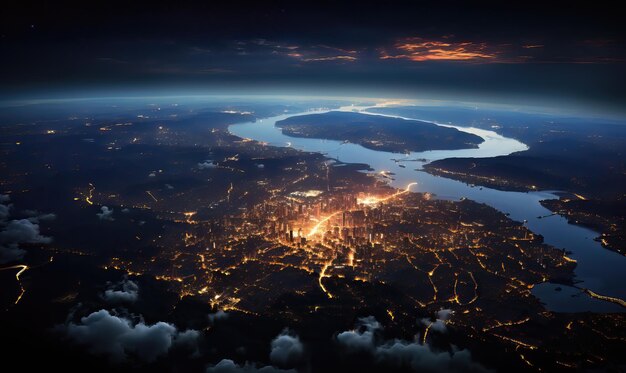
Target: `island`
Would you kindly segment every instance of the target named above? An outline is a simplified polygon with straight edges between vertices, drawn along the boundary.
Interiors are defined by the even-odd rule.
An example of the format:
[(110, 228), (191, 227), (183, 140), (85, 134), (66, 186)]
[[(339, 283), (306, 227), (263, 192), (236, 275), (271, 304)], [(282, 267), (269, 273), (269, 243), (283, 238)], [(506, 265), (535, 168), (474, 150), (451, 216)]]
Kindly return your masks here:
[(396, 115), (491, 130), (501, 135), (514, 138), (528, 145), (528, 150), (507, 155), (488, 158), (450, 158), (437, 160), (425, 165), (424, 170), (431, 174), (461, 181), (470, 184), (502, 190), (528, 192), (543, 190), (563, 191), (561, 198), (542, 201), (543, 206), (567, 218), (570, 223), (585, 226), (598, 232), (596, 239), (607, 249), (626, 255), (626, 216), (624, 186), (626, 182), (626, 155), (623, 144), (626, 140), (626, 126), (623, 121), (608, 118), (572, 117), (564, 114), (548, 113), (525, 113), (512, 111), (470, 107), (407, 106), (403, 107), (373, 108), (368, 110), (388, 115)]
[(296, 116), (277, 122), (276, 126), (282, 129), (283, 134), (294, 137), (317, 138), (351, 142), (373, 150), (401, 153), (412, 151), (449, 150), (475, 148), (483, 141), (482, 137), (460, 131), (454, 128), (444, 127), (428, 122), (391, 117), (350, 112), (331, 111), (327, 113)]

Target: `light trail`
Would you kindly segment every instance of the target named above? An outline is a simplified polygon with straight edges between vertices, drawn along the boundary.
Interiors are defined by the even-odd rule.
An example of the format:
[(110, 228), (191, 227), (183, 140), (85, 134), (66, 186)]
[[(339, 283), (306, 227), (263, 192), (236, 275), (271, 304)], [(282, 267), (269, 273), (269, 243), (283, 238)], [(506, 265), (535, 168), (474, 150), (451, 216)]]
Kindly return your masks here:
[(321, 226), (328, 221), (333, 217), (343, 212), (342, 210), (339, 210), (327, 216), (319, 221), (310, 231), (307, 235), (307, 237), (313, 236), (313, 235), (317, 234), (318, 231)]
[(189, 212), (183, 212), (184, 217), (185, 216), (187, 224), (197, 224), (197, 222), (193, 220), (193, 216), (198, 212), (194, 211), (191, 211)]
[(24, 272), (30, 268), (26, 265), (16, 265), (12, 266), (3, 268), (0, 268), (0, 270), (5, 270), (16, 269), (20, 268), (20, 270), (16, 273), (15, 277), (19, 285), (20, 289), (20, 293), (16, 300), (15, 299), (14, 305), (18, 304), (19, 302), (22, 298), (25, 293), (25, 290), (22, 284), (20, 279), (20, 275)]
[(407, 185), (405, 189), (397, 191), (397, 192), (388, 196), (381, 198), (380, 198), (373, 196), (369, 196), (359, 202), (360, 203), (367, 205), (372, 205), (388, 201), (389, 200), (410, 192), (410, 188), (414, 185), (417, 185), (417, 182), (412, 182)]
[[(410, 192), (410, 188), (414, 185), (417, 185), (417, 182), (413, 182), (408, 184), (406, 188), (388, 196), (383, 198), (372, 197), (368, 197), (368, 202), (365, 204), (375, 204), (387, 201), (394, 198), (406, 193)], [(340, 210), (327, 216), (322, 219), (311, 229), (307, 235), (307, 237), (313, 236), (318, 233), (318, 231), (323, 224), (327, 222), (335, 216), (344, 211)]]
[(485, 332), (494, 329), (506, 326), (511, 326), (520, 325), (530, 321), (530, 317), (528, 317), (518, 321), (501, 322), (497, 320), (496, 319), (496, 324), (492, 326), (483, 328), (482, 331)]
[(149, 190), (145, 192), (156, 202), (158, 202), (158, 201), (155, 197), (151, 192), (151, 190), (150, 192)]
[(532, 350), (534, 350), (538, 349), (538, 347), (521, 341), (516, 339), (497, 334), (493, 333), (492, 334), (492, 335), (503, 340), (514, 344), (517, 346), (525, 348)]
[(426, 344), (426, 340), (429, 330), (431, 327), (433, 323), (432, 322), (426, 327), (423, 338), (422, 339), (422, 345), (424, 345)]
[(457, 291), (458, 277), (455, 276), (455, 280), (453, 289), (454, 293), (454, 297), (451, 299), (455, 302), (460, 305), (461, 305), (461, 301), (460, 303), (459, 298)]
[(233, 185), (231, 182), (230, 185), (228, 189), (227, 190), (227, 202), (230, 202), (230, 196), (234, 189)]
[(606, 301), (615, 303), (621, 305), (621, 306), (626, 308), (626, 301), (616, 297), (606, 296), (596, 293), (589, 289), (584, 289), (584, 292), (588, 294), (590, 296), (594, 298), (599, 299)]
[(89, 205), (93, 205), (94, 204), (92, 200), (93, 196), (93, 192), (94, 192), (96, 188), (95, 187), (92, 183), (89, 183), (90, 188), (89, 190), (89, 194), (86, 198), (85, 196), (85, 200)]
[(348, 254), (348, 266), (353, 267), (354, 267), (354, 261), (355, 253), (355, 249), (351, 247), (349, 250), (350, 250)]
[(478, 286), (474, 277), (472, 273), (468, 271), (468, 273), (471, 278), (473, 282), (474, 289), (474, 295), (472, 299), (466, 303), (461, 302), (458, 295), (457, 290), (458, 278), (459, 277), (455, 278), (454, 289), (453, 287), (454, 293), (454, 298), (452, 298), (456, 303), (463, 306), (471, 304), (477, 300), (478, 296), (477, 290), (477, 286)]
[(329, 299), (333, 299), (333, 295), (327, 290), (322, 281), (324, 277), (328, 277), (326, 274), (327, 269), (329, 268), (332, 263), (334, 259), (331, 259), (325, 263), (320, 272), (320, 274), (318, 280), (319, 285), (322, 291), (327, 295)]
[(533, 367), (535, 366), (524, 356), (524, 355), (520, 353), (519, 355), (522, 361), (526, 363), (528, 366)]
[(468, 272), (474, 284), (474, 297), (465, 305), (471, 304), (477, 300), (478, 299), (478, 295), (477, 288), (478, 290), (478, 285), (476, 281), (472, 272)]

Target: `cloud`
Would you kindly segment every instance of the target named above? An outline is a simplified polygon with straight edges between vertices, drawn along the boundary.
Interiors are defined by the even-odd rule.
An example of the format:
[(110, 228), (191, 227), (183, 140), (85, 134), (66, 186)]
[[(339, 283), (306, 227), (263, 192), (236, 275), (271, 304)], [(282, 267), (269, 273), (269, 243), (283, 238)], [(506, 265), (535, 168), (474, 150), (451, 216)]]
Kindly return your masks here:
[(0, 194), (0, 222), (6, 220), (10, 214), (11, 205), (7, 203), (11, 200), (9, 196), (4, 194)]
[(285, 330), (275, 338), (271, 343), (270, 360), (280, 366), (288, 366), (296, 364), (302, 359), (304, 352), (304, 347), (298, 336), (291, 335), (288, 330)]
[(10, 200), (9, 195), (0, 194), (0, 263), (5, 263), (21, 259), (26, 252), (18, 246), (23, 243), (39, 243), (44, 244), (52, 242), (52, 238), (44, 236), (40, 234), (39, 219), (48, 220), (56, 216), (53, 214), (46, 214), (25, 219), (16, 219), (7, 221), (10, 215), (10, 210), (12, 206), (7, 204)]
[(268, 366), (258, 367), (255, 365), (247, 362), (242, 365), (237, 365), (233, 360), (227, 359), (223, 359), (215, 365), (207, 367), (207, 373), (296, 373), (296, 370), (292, 369), (288, 369), (288, 370), (277, 368), (273, 366)]
[(217, 312), (208, 314), (208, 318), (211, 323), (213, 323), (217, 320), (222, 320), (227, 319), (229, 315), (225, 312), (222, 310), (218, 310)]
[(217, 168), (218, 166), (211, 160), (206, 160), (206, 161), (199, 163), (198, 164), (198, 168), (201, 169), (206, 169)]
[(107, 301), (111, 303), (120, 303), (125, 302), (130, 303), (134, 302), (138, 299), (139, 289), (138, 285), (131, 280), (125, 279), (115, 284), (111, 284), (109, 288), (103, 293), (103, 298)]
[(3, 221), (7, 219), (10, 213), (10, 207), (11, 206), (7, 205), (0, 204), (0, 221)]
[(48, 221), (55, 220), (56, 218), (56, 214), (52, 213), (43, 213), (43, 214), (36, 210), (24, 210), (23, 213), (31, 218), (29, 220), (35, 219), (38, 221)]
[(442, 309), (437, 311), (435, 320), (433, 321), (429, 318), (424, 318), (420, 319), (420, 323), (428, 327), (432, 331), (437, 331), (442, 333), (446, 331), (446, 321), (450, 318), (453, 313), (453, 311), (449, 309)]
[(370, 350), (374, 348), (375, 331), (382, 329), (380, 324), (372, 315), (364, 318), (360, 318), (357, 322), (357, 327), (356, 329), (339, 333), (336, 338), (338, 342), (350, 350), (356, 351), (359, 350)]
[(275, 41), (262, 39), (258, 39), (247, 42), (243, 41), (239, 43), (237, 49), (241, 52), (241, 55), (246, 55), (253, 54), (259, 56), (276, 56), (294, 60), (299, 63), (320, 62), (325, 62), (329, 61), (338, 63), (355, 62), (360, 58), (358, 50), (338, 48), (323, 44), (309, 45), (299, 45), (287, 44)]
[(40, 221), (50, 221), (55, 220), (57, 216), (53, 213), (44, 213), (46, 214), (41, 214), (37, 216), (37, 219)]
[[(223, 359), (218, 363), (207, 368), (207, 373), (254, 373), (258, 372), (265, 373), (296, 373), (295, 369), (282, 369), (282, 368), (299, 363), (302, 359), (304, 354), (304, 347), (298, 336), (294, 335), (286, 329), (271, 341), (270, 360), (278, 366), (261, 366), (255, 363), (246, 362), (242, 365), (236, 364), (233, 360), (227, 359)], [(228, 315), (219, 310), (216, 314)]]
[(442, 309), (437, 312), (437, 318), (441, 320), (448, 320), (454, 312), (450, 309)]
[(0, 242), (29, 243), (49, 243), (53, 240), (49, 237), (45, 237), (40, 234), (39, 225), (29, 219), (20, 219), (18, 220), (13, 220), (8, 223), (0, 234)]
[(377, 360), (383, 362), (394, 365), (404, 367), (409, 367), (413, 370), (426, 373), (429, 372), (435, 373), (454, 372), (489, 372), (486, 368), (472, 360), (469, 350), (458, 350), (454, 349), (450, 352), (444, 351), (438, 352), (431, 349), (430, 344), (422, 345), (415, 342), (411, 342), (396, 340), (394, 341), (377, 347), (374, 353)]
[(101, 208), (101, 212), (96, 214), (99, 218), (100, 220), (113, 221), (115, 220), (112, 215), (113, 215), (114, 210), (106, 206), (102, 206)]
[(449, 60), (452, 61), (486, 61), (497, 60), (500, 54), (500, 52), (485, 43), (463, 42), (457, 42), (450, 40), (428, 40), (418, 37), (412, 37), (400, 40), (393, 45), (393, 50), (390, 54), (385, 48), (381, 52), (379, 59), (404, 59), (416, 62)]
[[(486, 368), (472, 360), (470, 352), (466, 350), (459, 350), (452, 346), (450, 351), (434, 351), (428, 343), (423, 345), (415, 341), (406, 341), (397, 339), (382, 343), (376, 343), (375, 332), (383, 327), (371, 316), (359, 319), (356, 329), (339, 333), (336, 338), (339, 343), (353, 352), (360, 351), (370, 352), (379, 363), (388, 364), (400, 367), (408, 367), (416, 371), (437, 373), (442, 372), (488, 372)], [(448, 317), (452, 311), (443, 309), (437, 313), (438, 317)], [(441, 318), (436, 321), (441, 321), (445, 329), (445, 324)]]
[(201, 333), (197, 330), (190, 329), (182, 332), (179, 332), (174, 342), (178, 346), (186, 347), (189, 351), (193, 351), (192, 356), (196, 357), (200, 355), (198, 344)]
[(23, 243), (40, 243), (44, 244), (52, 242), (52, 238), (44, 236), (40, 234), (39, 225), (35, 219), (21, 219), (17, 220), (12, 220), (5, 224), (3, 229), (0, 233), (0, 263), (5, 263), (21, 259), (26, 252), (18, 246)]
[(119, 362), (124, 360), (130, 355), (134, 356), (143, 361), (150, 362), (156, 360), (159, 356), (164, 355), (175, 345), (188, 347), (192, 344), (195, 348), (200, 334), (194, 330), (179, 332), (174, 325), (163, 322), (158, 322), (152, 325), (147, 325), (142, 321), (135, 323), (127, 318), (113, 315), (108, 311), (103, 309), (80, 319), (78, 323), (70, 322), (62, 327), (69, 338), (75, 342), (86, 346), (91, 353), (108, 356), (112, 361)]
[(437, 331), (442, 333), (446, 331), (446, 328), (445, 321), (438, 319), (434, 321), (428, 318), (424, 318), (419, 321), (423, 324), (428, 327), (433, 331)]

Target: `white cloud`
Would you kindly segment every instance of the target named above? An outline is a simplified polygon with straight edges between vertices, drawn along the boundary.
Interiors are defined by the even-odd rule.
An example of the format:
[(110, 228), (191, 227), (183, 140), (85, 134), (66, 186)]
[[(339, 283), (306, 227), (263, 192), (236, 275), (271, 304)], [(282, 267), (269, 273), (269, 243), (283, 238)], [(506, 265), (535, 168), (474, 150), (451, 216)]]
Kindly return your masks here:
[(430, 344), (422, 345), (415, 342), (411, 342), (396, 340), (394, 341), (377, 347), (374, 353), (377, 360), (383, 362), (404, 367), (409, 367), (415, 371), (436, 373), (455, 372), (487, 372), (488, 370), (481, 365), (473, 361), (469, 350), (458, 350), (454, 349), (451, 352), (445, 351), (438, 352), (431, 349)]
[(291, 335), (288, 330), (285, 330), (275, 338), (271, 343), (270, 360), (280, 366), (291, 366), (298, 363), (302, 359), (304, 352), (304, 347), (298, 336)]
[[(372, 316), (359, 319), (356, 329), (339, 333), (336, 340), (350, 350), (370, 352), (378, 362), (403, 367), (407, 367), (420, 372), (438, 373), (451, 372), (488, 372), (486, 368), (472, 360), (470, 352), (466, 350), (458, 350), (452, 346), (451, 351), (434, 351), (429, 344), (422, 345), (415, 341), (394, 340), (383, 343), (376, 343), (375, 332), (382, 327)], [(449, 310), (442, 310), (436, 316), (449, 318)], [(436, 320), (442, 324), (445, 330), (445, 322), (441, 319)]]
[[(36, 243), (46, 244), (52, 242), (52, 238), (44, 236), (40, 234), (40, 227), (38, 223), (38, 218), (20, 219), (11, 220), (7, 222), (6, 219), (9, 215), (7, 209), (7, 214), (0, 219), (0, 225), (2, 229), (0, 232), (0, 263), (5, 263), (21, 259), (26, 252), (18, 246), (23, 243)], [(0, 205), (0, 207), (5, 205)]]
[(10, 211), (11, 205), (0, 204), (0, 221), (3, 221), (7, 219), (10, 214)]
[(48, 221), (55, 220), (56, 218), (56, 214), (52, 213), (48, 213), (44, 214), (41, 214), (37, 216), (37, 219), (40, 221)]
[(130, 303), (135, 302), (138, 298), (139, 292), (139, 288), (137, 284), (131, 280), (125, 279), (116, 284), (111, 284), (109, 288), (103, 293), (103, 298), (107, 301), (111, 303), (116, 303), (125, 302)]
[(336, 337), (338, 342), (351, 350), (370, 350), (374, 348), (374, 340), (376, 331), (382, 328), (379, 322), (372, 316), (369, 316), (364, 318), (360, 318), (357, 323), (357, 328), (352, 330), (341, 332)]
[(437, 319), (444, 320), (444, 321), (449, 319), (454, 312), (450, 309), (442, 309), (437, 312)]
[(287, 370), (274, 367), (275, 366), (268, 366), (258, 367), (255, 365), (247, 362), (243, 365), (236, 364), (233, 360), (227, 359), (223, 359), (215, 365), (209, 366), (207, 369), (207, 373), (296, 373), (296, 370), (292, 369)]
[(430, 328), (431, 331), (436, 331), (442, 333), (446, 331), (446, 321), (450, 318), (453, 313), (453, 311), (449, 309), (442, 309), (437, 311), (435, 321), (433, 321), (429, 318), (422, 318), (420, 321), (422, 324)]
[(130, 354), (141, 360), (149, 362), (156, 360), (159, 356), (164, 355), (175, 345), (181, 345), (188, 346), (198, 339), (200, 335), (198, 331), (191, 331), (179, 332), (174, 325), (163, 322), (158, 322), (152, 325), (147, 325), (142, 321), (135, 323), (127, 318), (113, 315), (108, 311), (103, 309), (82, 318), (78, 323), (70, 322), (63, 327), (68, 337), (74, 341), (87, 347), (91, 353), (108, 356), (112, 360), (118, 362), (125, 360)]
[(217, 168), (218, 166), (211, 160), (206, 160), (206, 161), (199, 163), (198, 164), (198, 168), (201, 169), (206, 169)]
[(174, 342), (176, 346), (177, 345), (187, 347), (191, 351), (193, 351), (193, 356), (199, 356), (198, 341), (200, 337), (200, 332), (196, 330), (190, 329), (179, 333)]
[(101, 208), (101, 212), (96, 214), (99, 218), (101, 220), (111, 221), (115, 220), (112, 215), (113, 215), (114, 210), (106, 206), (102, 206)]
[(56, 214), (52, 213), (43, 213), (43, 214), (36, 210), (25, 210), (24, 209), (23, 214), (29, 216), (29, 220), (34, 221), (50, 221), (56, 219)]
[(222, 310), (218, 310), (217, 312), (208, 314), (208, 318), (211, 323), (213, 323), (217, 320), (222, 320), (227, 319), (229, 315), (225, 312)]
[(19, 247), (21, 243), (50, 243), (53, 239), (40, 234), (39, 219), (48, 220), (55, 217), (54, 214), (48, 214), (31, 217), (27, 219), (18, 219), (7, 221), (10, 215), (11, 205), (7, 203), (10, 201), (10, 195), (0, 194), (0, 263), (5, 263), (20, 260), (27, 252)]
[(41, 235), (38, 224), (28, 219), (11, 220), (0, 234), (0, 242), (30, 243), (50, 243), (53, 239)]

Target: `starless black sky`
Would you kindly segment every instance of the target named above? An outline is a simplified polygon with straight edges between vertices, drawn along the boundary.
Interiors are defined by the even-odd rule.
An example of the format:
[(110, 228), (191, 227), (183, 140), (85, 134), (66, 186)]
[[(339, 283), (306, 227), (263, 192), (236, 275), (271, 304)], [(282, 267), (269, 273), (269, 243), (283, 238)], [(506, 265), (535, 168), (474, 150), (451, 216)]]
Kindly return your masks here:
[(259, 1), (254, 3), (239, 1), (131, 1), (83, 2), (78, 5), (62, 1), (14, 1), (3, 5), (0, 24), (1, 84), (5, 97), (14, 92), (35, 92), (45, 90), (116, 88), (177, 87), (207, 88), (229, 86), (260, 89), (270, 87), (317, 87), (332, 91), (347, 88), (404, 92), (461, 92), (466, 94), (527, 96), (565, 98), (618, 105), (626, 103), (624, 29), (621, 13), (611, 2), (594, 1), (581, 4), (554, 2), (344, 1)]

